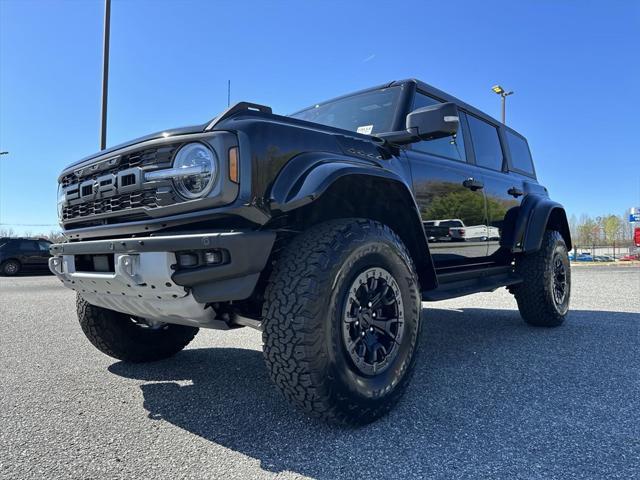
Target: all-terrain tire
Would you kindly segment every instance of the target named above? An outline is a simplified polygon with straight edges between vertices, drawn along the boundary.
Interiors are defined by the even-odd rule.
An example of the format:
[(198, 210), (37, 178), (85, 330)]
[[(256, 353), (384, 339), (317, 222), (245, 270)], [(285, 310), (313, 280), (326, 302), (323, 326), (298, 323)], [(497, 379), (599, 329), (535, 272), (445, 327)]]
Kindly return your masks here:
[[(400, 239), (389, 227), (377, 222), (361, 219), (340, 219), (326, 222), (312, 227), (295, 238), (283, 250), (277, 261), (266, 289), (263, 310), (263, 344), (264, 358), (271, 378), (290, 403), (311, 415), (333, 423), (352, 425), (366, 424), (384, 415), (396, 404), (408, 385), (414, 367), (419, 338), (421, 309), (419, 284), (410, 254)], [(394, 357), (389, 356), (387, 367), (382, 373), (366, 375), (359, 370), (345, 343), (346, 313), (347, 304), (353, 306), (352, 287), (376, 267), (380, 276), (390, 274), (397, 290), (396, 301), (403, 311), (397, 318), (404, 318), (403, 331)], [(365, 283), (375, 281), (375, 270)]]
[[(569, 309), (571, 283), (570, 266), (566, 244), (561, 234), (554, 230), (547, 230), (544, 235), (540, 250), (516, 259), (516, 272), (522, 276), (523, 282), (517, 285), (513, 290), (521, 316), (530, 325), (546, 327), (555, 327), (561, 325), (565, 319)], [(564, 295), (559, 295), (557, 289), (554, 294), (554, 289), (558, 288), (558, 278), (564, 276), (565, 282)], [(558, 270), (565, 273), (558, 275)]]
[(0, 271), (3, 275), (8, 276), (14, 276), (18, 274), (21, 270), (21, 265), (19, 261), (11, 259), (4, 262), (0, 267)]
[(109, 356), (127, 362), (137, 363), (155, 361), (167, 358), (177, 353), (186, 347), (198, 332), (198, 328), (187, 326), (171, 324), (165, 324), (158, 328), (145, 326), (135, 322), (126, 314), (91, 305), (78, 295), (77, 300), (77, 310), (79, 322), (84, 333), (91, 343), (99, 350)]

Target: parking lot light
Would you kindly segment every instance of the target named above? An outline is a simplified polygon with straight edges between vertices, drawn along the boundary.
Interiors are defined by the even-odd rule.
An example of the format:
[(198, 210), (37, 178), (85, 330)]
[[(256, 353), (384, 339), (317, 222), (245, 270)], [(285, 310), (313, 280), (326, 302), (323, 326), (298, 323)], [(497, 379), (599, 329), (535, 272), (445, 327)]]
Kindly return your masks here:
[(505, 91), (504, 88), (499, 85), (495, 85), (492, 87), (492, 91), (497, 94), (500, 95), (501, 99), (502, 124), (506, 124), (506, 97), (513, 94), (513, 91)]

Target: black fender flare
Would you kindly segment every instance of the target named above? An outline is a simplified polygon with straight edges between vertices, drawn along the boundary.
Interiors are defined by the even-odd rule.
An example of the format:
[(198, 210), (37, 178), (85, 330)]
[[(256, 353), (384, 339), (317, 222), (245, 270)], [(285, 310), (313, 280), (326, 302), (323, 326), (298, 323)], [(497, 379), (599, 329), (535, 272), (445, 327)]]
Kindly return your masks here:
[(353, 180), (357, 177), (367, 177), (378, 184), (382, 183), (392, 188), (397, 197), (401, 197), (405, 203), (400, 210), (401, 214), (385, 219), (373, 218), (389, 225), (402, 239), (411, 253), (420, 279), (422, 290), (428, 290), (437, 287), (437, 279), (426, 236), (422, 224), (420, 213), (410, 186), (403, 177), (390, 168), (383, 168), (373, 161), (362, 160), (331, 153), (314, 152), (301, 154), (290, 160), (281, 170), (273, 183), (269, 193), (269, 205), (272, 212), (290, 212), (309, 205), (322, 198), (324, 194), (342, 182)]
[(565, 210), (561, 204), (541, 195), (527, 195), (520, 205), (510, 245), (513, 252), (532, 252), (541, 249), (544, 233), (547, 228), (552, 228), (559, 231), (564, 239), (568, 250), (572, 250), (572, 244), (570, 231)]
[(313, 202), (329, 189), (340, 178), (350, 175), (365, 175), (388, 179), (402, 184), (408, 188), (405, 182), (396, 174), (380, 167), (373, 163), (359, 160), (344, 156), (319, 152), (300, 154), (290, 160), (279, 172), (269, 192), (269, 203), (271, 211), (278, 211), (287, 212)]

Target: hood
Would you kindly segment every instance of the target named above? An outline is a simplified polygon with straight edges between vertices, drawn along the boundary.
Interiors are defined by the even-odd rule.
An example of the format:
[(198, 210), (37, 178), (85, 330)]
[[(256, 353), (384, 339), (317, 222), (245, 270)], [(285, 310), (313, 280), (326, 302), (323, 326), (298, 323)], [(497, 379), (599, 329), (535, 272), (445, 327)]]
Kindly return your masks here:
[(204, 131), (207, 124), (200, 124), (191, 126), (169, 129), (153, 133), (113, 146), (90, 155), (79, 160), (66, 167), (65, 170), (76, 165), (80, 164), (97, 157), (114, 152), (120, 149), (127, 147), (150, 140), (188, 134), (200, 133)]

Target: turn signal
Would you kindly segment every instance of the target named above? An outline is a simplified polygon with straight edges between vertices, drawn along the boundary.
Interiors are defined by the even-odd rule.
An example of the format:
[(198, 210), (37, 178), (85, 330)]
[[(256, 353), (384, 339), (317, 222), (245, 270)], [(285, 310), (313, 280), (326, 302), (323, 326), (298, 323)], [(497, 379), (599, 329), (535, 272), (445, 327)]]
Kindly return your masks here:
[(230, 147), (228, 154), (229, 158), (229, 179), (235, 183), (239, 183), (239, 176), (238, 153), (238, 147)]

